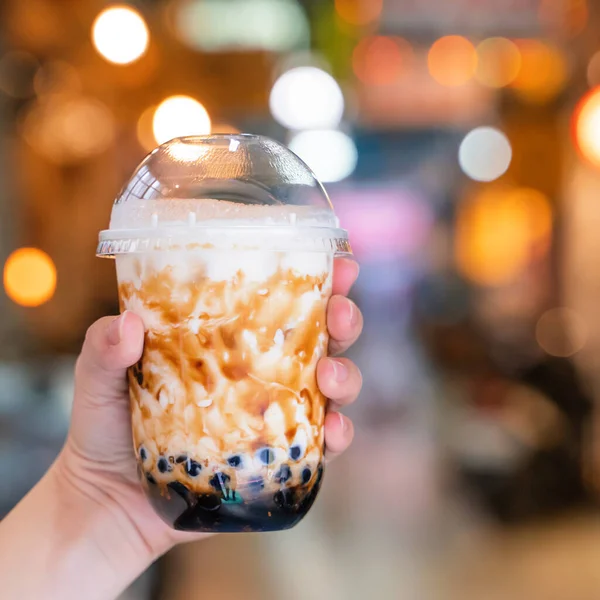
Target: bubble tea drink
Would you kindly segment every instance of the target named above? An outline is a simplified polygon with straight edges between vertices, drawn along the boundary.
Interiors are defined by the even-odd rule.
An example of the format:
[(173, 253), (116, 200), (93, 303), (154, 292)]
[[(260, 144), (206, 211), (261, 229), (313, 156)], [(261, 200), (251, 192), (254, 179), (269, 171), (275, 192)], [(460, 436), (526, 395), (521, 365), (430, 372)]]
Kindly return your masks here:
[(323, 469), (325, 399), (316, 385), (316, 363), (327, 351), (326, 307), (331, 294), (334, 255), (351, 253), (346, 233), (340, 229), (325, 190), (302, 161), (280, 144), (265, 138), (243, 135), (179, 138), (157, 148), (142, 163), (113, 206), (110, 229), (101, 233), (98, 255), (115, 257), (121, 306), (138, 314), (146, 325), (143, 358), (129, 372), (134, 447), (144, 490), (158, 514), (176, 530), (217, 532), (268, 531), (288, 528), (300, 521), (312, 505), (321, 484)]

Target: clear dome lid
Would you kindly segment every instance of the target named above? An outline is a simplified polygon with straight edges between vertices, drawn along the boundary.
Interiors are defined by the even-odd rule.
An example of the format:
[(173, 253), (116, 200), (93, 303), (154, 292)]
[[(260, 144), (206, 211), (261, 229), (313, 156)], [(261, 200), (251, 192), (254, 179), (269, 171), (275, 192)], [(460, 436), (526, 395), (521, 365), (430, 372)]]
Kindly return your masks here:
[(339, 223), (325, 189), (305, 163), (285, 146), (265, 137), (243, 134), (176, 138), (156, 148), (141, 163), (114, 203), (109, 229), (101, 232), (97, 255), (111, 257), (119, 254), (178, 248), (199, 245), (222, 246), (259, 249), (332, 251), (337, 254), (351, 254), (347, 232), (339, 227)]

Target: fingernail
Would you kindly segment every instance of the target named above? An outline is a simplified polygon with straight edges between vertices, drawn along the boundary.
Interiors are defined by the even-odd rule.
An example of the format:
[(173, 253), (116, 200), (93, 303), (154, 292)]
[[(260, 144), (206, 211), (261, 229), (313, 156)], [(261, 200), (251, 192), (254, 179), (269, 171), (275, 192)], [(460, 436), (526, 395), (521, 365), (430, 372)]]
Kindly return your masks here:
[(352, 326), (356, 326), (358, 324), (359, 318), (359, 314), (357, 306), (351, 301), (350, 302), (350, 322)]
[(347, 366), (342, 362), (338, 360), (331, 360), (332, 367), (334, 372), (334, 377), (336, 381), (340, 383), (344, 382), (348, 379), (349, 373)]
[(341, 413), (336, 413), (338, 416), (340, 422), (340, 426), (343, 433), (346, 431), (347, 427), (346, 421), (344, 417)]
[(119, 344), (121, 340), (122, 336), (122, 327), (124, 319), (126, 312), (121, 315), (113, 320), (109, 326), (108, 331), (107, 338), (110, 345), (115, 346)]

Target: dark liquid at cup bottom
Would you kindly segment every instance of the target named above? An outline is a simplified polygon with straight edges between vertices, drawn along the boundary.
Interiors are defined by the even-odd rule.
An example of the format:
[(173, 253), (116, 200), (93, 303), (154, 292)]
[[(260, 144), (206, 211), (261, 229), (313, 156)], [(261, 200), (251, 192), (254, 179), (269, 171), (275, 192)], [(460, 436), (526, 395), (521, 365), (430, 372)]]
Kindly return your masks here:
[(258, 532), (278, 531), (288, 529), (298, 524), (311, 508), (321, 487), (323, 466), (319, 465), (311, 487), (302, 486), (284, 487), (274, 493), (264, 493), (260, 486), (260, 480), (256, 482), (256, 494), (244, 494), (245, 498), (223, 485), (221, 491), (205, 494), (199, 494), (189, 490), (184, 484), (176, 480), (168, 483), (166, 487), (159, 485), (151, 474), (146, 474), (143, 478), (145, 492), (155, 510), (167, 524), (179, 531), (221, 533)]

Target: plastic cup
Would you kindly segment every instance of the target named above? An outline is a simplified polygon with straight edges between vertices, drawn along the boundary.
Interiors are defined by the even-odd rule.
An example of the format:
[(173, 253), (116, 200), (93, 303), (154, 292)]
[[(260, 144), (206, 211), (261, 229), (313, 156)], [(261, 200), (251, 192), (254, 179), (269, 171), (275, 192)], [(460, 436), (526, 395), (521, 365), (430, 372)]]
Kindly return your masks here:
[(137, 313), (145, 324), (145, 341), (142, 359), (129, 372), (133, 439), (142, 485), (156, 512), (176, 530), (210, 532), (274, 531), (295, 526), (310, 509), (321, 485), (323, 470), (325, 399), (316, 385), (316, 365), (327, 350), (326, 306), (331, 295), (334, 256), (351, 253), (346, 232), (341, 230), (326, 192), (306, 165), (285, 147), (267, 138), (247, 135), (220, 135), (205, 137), (179, 138), (158, 147), (141, 163), (113, 206), (110, 229), (101, 232), (97, 255), (115, 258), (121, 308)]

